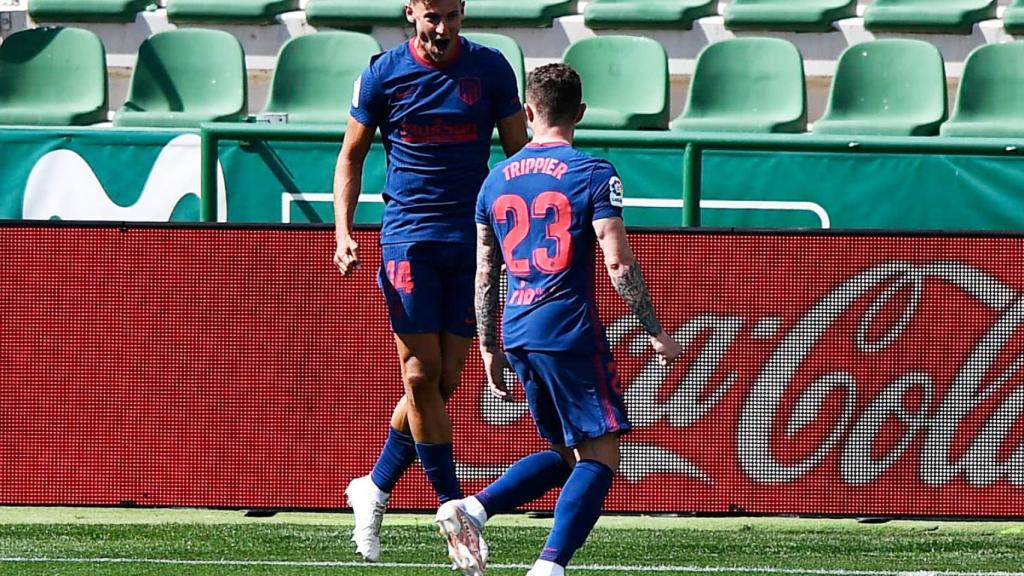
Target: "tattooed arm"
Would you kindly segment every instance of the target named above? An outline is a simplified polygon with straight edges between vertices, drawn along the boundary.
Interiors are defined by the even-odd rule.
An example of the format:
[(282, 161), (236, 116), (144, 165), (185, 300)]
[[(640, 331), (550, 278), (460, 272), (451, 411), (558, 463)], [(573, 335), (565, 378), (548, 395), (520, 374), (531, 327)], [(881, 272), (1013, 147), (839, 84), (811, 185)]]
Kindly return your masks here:
[(649, 293), (638, 263), (629, 245), (622, 219), (617, 217), (596, 220), (593, 224), (600, 246), (604, 254), (605, 264), (612, 283), (618, 294), (640, 321), (650, 337), (651, 345), (660, 356), (663, 363), (671, 363), (681, 351), (679, 346), (664, 330), (657, 319)]
[(498, 335), (498, 321), (500, 301), (499, 288), (502, 258), (497, 238), (490, 226), (477, 223), (477, 268), (475, 284), (475, 306), (480, 352), (488, 378), (488, 382), (491, 393), (501, 399), (508, 400), (512, 398), (504, 382), (503, 373), (505, 362), (504, 354), (500, 346)]

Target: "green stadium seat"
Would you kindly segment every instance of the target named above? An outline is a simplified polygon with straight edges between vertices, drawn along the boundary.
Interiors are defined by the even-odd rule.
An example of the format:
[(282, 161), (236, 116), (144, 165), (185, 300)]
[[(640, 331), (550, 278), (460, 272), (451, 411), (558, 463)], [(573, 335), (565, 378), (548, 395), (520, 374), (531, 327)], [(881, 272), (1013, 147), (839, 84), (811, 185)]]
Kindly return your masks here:
[(873, 0), (864, 13), (864, 27), (873, 32), (971, 34), (975, 22), (996, 17), (997, 0)]
[(799, 32), (827, 32), (835, 29), (835, 21), (856, 16), (857, 0), (733, 0), (725, 10), (724, 19), (726, 28), (734, 30), (775, 30)]
[(802, 57), (795, 45), (783, 39), (750, 37), (726, 40), (714, 43), (705, 48), (698, 57), (685, 110), (671, 125), (672, 130), (723, 132), (796, 133), (806, 131), (807, 119), (806, 90)]
[(316, 26), (325, 26), (339, 28), (366, 28), (376, 26), (403, 26), (407, 24), (405, 13), (406, 0), (310, 0), (305, 8), (306, 19), (309, 24)]
[(609, 35), (587, 38), (571, 44), (563, 55), (563, 61), (573, 67), (580, 75), (583, 82), (583, 95), (588, 107), (580, 127), (598, 129), (666, 129), (668, 120), (669, 78), (667, 56), (662, 46), (654, 40), (642, 37)]
[(31, 0), (28, 4), (28, 15), (37, 22), (134, 22), (138, 13), (149, 8), (156, 8), (157, 0)]
[(322, 31), (318, 33), (295, 37), (283, 45), (279, 54), (264, 112), (287, 113), (289, 123), (343, 124), (347, 121), (354, 82), (369, 62), (370, 57), (382, 50), (379, 44), (371, 35), (346, 31)]
[(591, 0), (584, 10), (584, 20), (587, 27), (593, 29), (621, 29), (626, 28), (691, 30), (694, 20), (704, 17), (717, 15), (717, 0)]
[(515, 74), (521, 100), (525, 97), (525, 83), (526, 73), (523, 53), (517, 42), (512, 38), (501, 34), (481, 32), (466, 32), (461, 35), (475, 42), (499, 50), (509, 62)]
[(107, 121), (108, 96), (105, 50), (100, 38), (90, 30), (48, 27), (22, 30), (11, 35), (0, 46), (0, 125), (41, 125), (64, 126), (92, 124)]
[(577, 0), (471, 0), (466, 7), (465, 25), (477, 27), (552, 27), (554, 19), (564, 16), (577, 14)]
[(1020, 34), (1024, 33), (1024, 0), (1013, 0), (1006, 9), (1003, 15), (1003, 22), (1005, 30), (1011, 34)]
[(197, 127), (202, 121), (238, 121), (243, 119), (246, 112), (247, 84), (245, 60), (241, 45), (236, 38), (227, 32), (209, 29), (179, 29), (157, 33), (142, 42), (132, 76), (125, 105), (115, 115), (114, 122), (116, 126), (165, 127)]
[(814, 132), (826, 134), (909, 136), (936, 135), (947, 114), (946, 83), (943, 60), (936, 46), (923, 41), (908, 39), (883, 39), (852, 45), (840, 55), (825, 113), (814, 125)]
[(1024, 137), (1024, 42), (983, 45), (973, 51), (966, 59), (953, 112), (949, 121), (942, 125), (940, 132), (943, 136), (1012, 137)]
[(166, 10), (168, 19), (173, 22), (199, 22), (253, 24), (273, 24), (278, 14), (299, 9), (299, 0), (166, 0)]

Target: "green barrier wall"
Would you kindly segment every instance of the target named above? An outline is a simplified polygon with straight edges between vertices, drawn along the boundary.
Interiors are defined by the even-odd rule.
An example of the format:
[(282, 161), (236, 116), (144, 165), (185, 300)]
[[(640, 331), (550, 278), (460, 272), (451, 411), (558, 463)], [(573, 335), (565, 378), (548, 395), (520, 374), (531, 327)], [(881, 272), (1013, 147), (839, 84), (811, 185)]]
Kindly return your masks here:
[(708, 151), (703, 154), (702, 170), (703, 174), (701, 224), (705, 226), (736, 227), (808, 227), (910, 229), (1024, 229), (1024, 158), (909, 154), (863, 154), (808, 152)]
[[(1024, 210), (1019, 209), (1019, 182), (1024, 182), (1024, 141), (938, 138), (850, 138), (803, 135), (727, 135), (650, 132), (579, 131), (577, 143), (583, 149), (614, 162), (625, 184), (627, 225), (636, 226), (795, 227), (1024, 230)], [(0, 129), (0, 218), (150, 221), (331, 222), (331, 184), (342, 133), (341, 129), (213, 123), (198, 131), (170, 131), (102, 129)], [(382, 145), (373, 145), (364, 174), (364, 191), (356, 217), (359, 223), (378, 223), (382, 211), (385, 164)], [(492, 147), (492, 161), (504, 158), (499, 146)]]
[(0, 129), (0, 219), (23, 219), (196, 221), (200, 215), (201, 184), (199, 166), (201, 140), (198, 131), (187, 132), (175, 131)]
[[(583, 149), (609, 159), (618, 167), (626, 187), (626, 222), (632, 226), (800, 227), (825, 228), (938, 229), (1024, 229), (1024, 211), (1017, 210), (1016, 182), (1024, 173), (1018, 142), (991, 139), (818, 137), (807, 135), (729, 135), (644, 132), (579, 131), (576, 143)], [(283, 202), (281, 221), (328, 221), (330, 217), (329, 176), (317, 187), (321, 193), (289, 193), (291, 182), (281, 182)], [(315, 141), (326, 134), (276, 128), (215, 124), (203, 126), (208, 145), (233, 139), (280, 138)], [(383, 185), (382, 158), (370, 158), (364, 184), (364, 198), (378, 194)], [(363, 201), (356, 216), (360, 222), (372, 222), (379, 218), (379, 196), (376, 210)], [(258, 169), (225, 163), (225, 172), (230, 175)], [(501, 159), (500, 149), (492, 148), (492, 161)], [(208, 202), (207, 217), (216, 213)], [(271, 217), (252, 215), (259, 220), (275, 220)], [(237, 215), (229, 209), (229, 220)]]
[[(234, 141), (219, 144), (219, 159), (223, 169), (227, 192), (227, 220), (233, 222), (333, 222), (331, 190), (334, 166), (339, 149), (338, 144), (286, 142), (257, 142), (240, 146)], [(632, 223), (653, 226), (680, 226), (682, 222), (682, 183), (683, 167), (681, 150), (670, 150), (586, 148), (590, 151), (614, 162), (625, 183), (635, 183), (627, 192), (633, 205), (626, 208), (626, 219)], [(383, 210), (383, 201), (380, 195), (384, 187), (385, 161), (382, 145), (374, 145), (366, 162), (363, 182), (364, 192), (356, 214), (358, 223), (379, 223)], [(505, 158), (498, 145), (492, 148), (492, 164)]]

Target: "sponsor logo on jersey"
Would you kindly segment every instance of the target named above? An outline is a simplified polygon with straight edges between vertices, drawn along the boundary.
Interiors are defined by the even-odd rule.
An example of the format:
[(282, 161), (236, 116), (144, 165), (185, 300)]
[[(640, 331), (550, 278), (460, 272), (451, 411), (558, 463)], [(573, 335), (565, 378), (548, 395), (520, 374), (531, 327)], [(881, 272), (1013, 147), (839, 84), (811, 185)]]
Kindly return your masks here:
[(400, 126), (400, 137), (404, 142), (413, 143), (444, 144), (472, 142), (478, 139), (478, 126), (474, 123), (450, 123), (441, 118), (437, 118), (432, 124), (421, 124), (405, 123)]

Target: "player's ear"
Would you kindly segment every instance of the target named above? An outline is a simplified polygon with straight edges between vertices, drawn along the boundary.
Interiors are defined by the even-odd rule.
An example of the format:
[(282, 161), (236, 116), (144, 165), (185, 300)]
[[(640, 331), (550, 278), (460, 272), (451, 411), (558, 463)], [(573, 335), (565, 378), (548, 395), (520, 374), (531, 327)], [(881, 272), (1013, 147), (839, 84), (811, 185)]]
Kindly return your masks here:
[(414, 24), (415, 20), (413, 11), (413, 7), (412, 5), (414, 0), (410, 0), (405, 7), (405, 15), (407, 20), (410, 24)]
[(526, 116), (527, 121), (531, 124), (534, 122), (535, 115), (535, 111), (528, 101), (527, 103), (524, 104), (524, 109)]
[(581, 121), (585, 113), (586, 107), (587, 107), (585, 102), (581, 102), (578, 111), (575, 121), (576, 125)]

